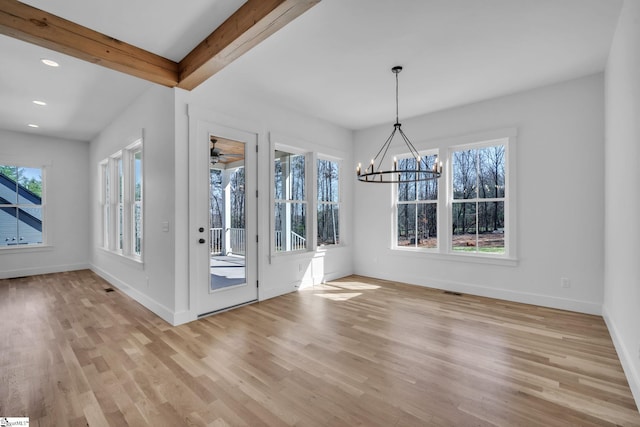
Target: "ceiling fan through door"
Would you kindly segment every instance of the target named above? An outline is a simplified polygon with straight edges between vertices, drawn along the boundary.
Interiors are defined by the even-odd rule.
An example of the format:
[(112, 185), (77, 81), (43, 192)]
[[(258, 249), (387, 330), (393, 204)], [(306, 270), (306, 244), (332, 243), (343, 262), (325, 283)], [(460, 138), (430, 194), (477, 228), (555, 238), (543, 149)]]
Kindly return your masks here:
[(216, 144), (219, 140), (215, 137), (210, 135), (210, 165), (214, 165), (218, 163), (228, 163), (233, 161), (240, 160), (244, 158), (244, 154), (223, 153), (220, 148), (216, 148)]

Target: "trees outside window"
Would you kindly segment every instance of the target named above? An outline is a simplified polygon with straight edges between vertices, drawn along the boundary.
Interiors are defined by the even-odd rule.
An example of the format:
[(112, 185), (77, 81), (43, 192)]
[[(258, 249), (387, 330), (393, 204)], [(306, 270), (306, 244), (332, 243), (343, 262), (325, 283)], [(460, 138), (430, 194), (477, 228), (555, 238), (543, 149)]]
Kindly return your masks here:
[(306, 225), (307, 219), (306, 178), (305, 174), (306, 166), (306, 155), (286, 152), (276, 149), (274, 153), (274, 190), (275, 252), (283, 252), (303, 250), (307, 249), (307, 229)]
[[(437, 221), (438, 201), (438, 180), (428, 180), (416, 182), (401, 182), (397, 184), (396, 191), (396, 246), (406, 248), (420, 248), (425, 249), (438, 247), (438, 225)], [(416, 158), (398, 158), (398, 169), (417, 170)], [(421, 167), (432, 169), (437, 158), (437, 154), (426, 154), (421, 157)], [(415, 178), (410, 172), (403, 175), (409, 180)]]
[(132, 252), (137, 256), (142, 256), (142, 231), (142, 207), (143, 190), (142, 183), (142, 147), (139, 146), (131, 151), (131, 162), (133, 191), (131, 211), (132, 218), (131, 219), (133, 232), (132, 235)]
[(44, 208), (44, 191), (43, 168), (33, 167), (23, 167), (12, 165), (0, 165), (0, 247), (24, 247), (30, 245), (39, 245), (44, 243), (44, 218), (43, 214)]
[(339, 224), (340, 199), (339, 184), (339, 163), (335, 161), (318, 159), (317, 164), (317, 246), (335, 245), (340, 243)]
[(451, 234), (453, 251), (476, 253), (482, 253), (505, 254), (505, 224), (506, 178), (505, 171), (506, 149), (505, 145), (499, 144), (484, 147), (460, 149), (452, 152), (452, 199), (451, 209), (452, 227)]

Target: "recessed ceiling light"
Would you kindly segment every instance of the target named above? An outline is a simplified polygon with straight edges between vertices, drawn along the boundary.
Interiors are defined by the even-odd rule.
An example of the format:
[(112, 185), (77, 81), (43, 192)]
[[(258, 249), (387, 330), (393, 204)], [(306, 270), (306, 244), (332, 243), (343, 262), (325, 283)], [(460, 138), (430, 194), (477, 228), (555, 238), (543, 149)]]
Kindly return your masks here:
[(39, 125), (35, 124), (28, 124), (29, 127), (35, 128), (39, 128)]
[(55, 61), (48, 59), (45, 58), (41, 59), (41, 62), (46, 65), (53, 67), (59, 67), (59, 63), (58, 63)]
[(33, 100), (35, 101), (31, 101), (35, 104), (41, 106), (46, 106), (47, 104), (46, 102), (38, 100)]

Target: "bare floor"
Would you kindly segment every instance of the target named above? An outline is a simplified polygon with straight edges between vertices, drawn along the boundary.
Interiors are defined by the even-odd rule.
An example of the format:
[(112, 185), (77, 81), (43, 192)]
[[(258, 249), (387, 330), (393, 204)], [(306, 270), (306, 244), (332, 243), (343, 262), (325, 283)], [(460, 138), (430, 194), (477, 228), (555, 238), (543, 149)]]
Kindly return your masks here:
[(169, 325), (119, 291), (105, 292), (109, 285), (88, 270), (0, 281), (0, 416), (30, 416), (31, 426), (228, 426), (640, 426), (640, 418), (602, 317), (573, 313), (477, 297), (450, 295), (434, 290), (354, 276), (175, 327)]

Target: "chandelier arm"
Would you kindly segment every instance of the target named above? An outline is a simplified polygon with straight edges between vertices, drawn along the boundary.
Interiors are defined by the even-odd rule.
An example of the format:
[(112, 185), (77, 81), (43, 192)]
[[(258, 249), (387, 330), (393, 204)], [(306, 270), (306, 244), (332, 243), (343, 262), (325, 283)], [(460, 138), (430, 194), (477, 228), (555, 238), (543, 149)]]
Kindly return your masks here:
[(393, 137), (396, 131), (395, 126), (392, 132), (392, 133), (383, 146), (384, 151), (381, 158), (380, 158), (378, 166), (378, 172), (382, 166), (387, 153), (393, 139)]
[(416, 158), (421, 157), (418, 151), (401, 129), (400, 128), (399, 132), (405, 143), (409, 149), (412, 155)]
[(383, 153), (382, 157), (381, 157), (378, 168), (379, 169), (380, 167), (392, 140), (396, 132), (396, 128), (394, 126), (394, 128), (390, 135), (380, 149), (373, 159), (375, 160), (379, 157), (381, 153)]

